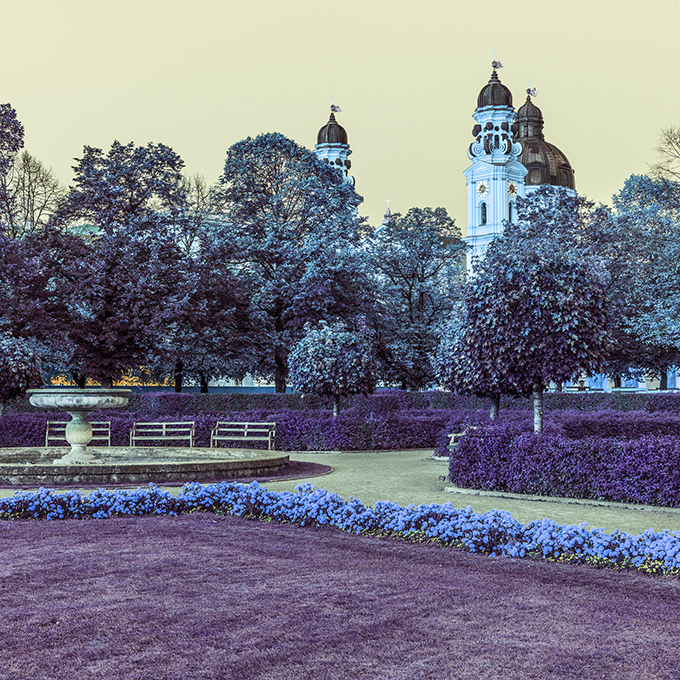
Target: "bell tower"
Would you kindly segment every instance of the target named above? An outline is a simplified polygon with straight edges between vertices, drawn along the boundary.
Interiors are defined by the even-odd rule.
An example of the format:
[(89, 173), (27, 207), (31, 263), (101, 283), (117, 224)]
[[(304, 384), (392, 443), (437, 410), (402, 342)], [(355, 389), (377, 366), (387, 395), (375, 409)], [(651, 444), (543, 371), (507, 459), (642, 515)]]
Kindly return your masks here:
[(352, 162), (347, 158), (352, 152), (349, 146), (347, 134), (344, 128), (338, 124), (335, 118), (335, 112), (341, 110), (335, 105), (331, 105), (331, 112), (328, 123), (319, 130), (314, 151), (320, 160), (331, 165), (341, 171), (343, 175), (344, 181), (354, 186), (354, 177), (348, 174)]
[(468, 212), (466, 241), (471, 248), (468, 254), (468, 272), (472, 270), (474, 258), (482, 258), (487, 247), (496, 235), (502, 233), (504, 222), (515, 219), (515, 197), (524, 195), (524, 179), (527, 171), (518, 159), (522, 150), (521, 145), (512, 139), (517, 130), (514, 124), (515, 114), (510, 90), (502, 84), (498, 76), (497, 69), (502, 67), (501, 62), (493, 61), (491, 79), (480, 92), (473, 117), (476, 123), (472, 131), (474, 139), (468, 150), (468, 156), (472, 163), (464, 172), (467, 182), (467, 198)]

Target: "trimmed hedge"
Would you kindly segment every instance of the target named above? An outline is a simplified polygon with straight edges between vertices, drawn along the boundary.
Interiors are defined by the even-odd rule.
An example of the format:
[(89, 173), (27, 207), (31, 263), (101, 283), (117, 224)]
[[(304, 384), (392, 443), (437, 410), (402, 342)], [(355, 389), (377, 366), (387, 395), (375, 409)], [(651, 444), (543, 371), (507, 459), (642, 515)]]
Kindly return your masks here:
[(585, 526), (558, 525), (549, 519), (537, 520), (523, 526), (506, 512), (496, 510), (482, 514), (474, 513), (471, 507), (456, 510), (451, 503), (402, 507), (394, 503), (379, 501), (369, 509), (354, 497), (347, 501), (337, 495), (307, 484), (298, 486), (295, 492), (271, 492), (254, 482), (249, 485), (225, 482), (207, 486), (194, 483), (185, 485), (176, 497), (151, 485), (145, 489), (108, 491), (101, 489), (84, 496), (74, 491), (59, 493), (41, 488), (37, 493), (18, 492), (11, 498), (0, 499), (0, 520), (104, 519), (124, 515), (176, 515), (199, 511), (294, 523), (303, 526), (331, 526), (351, 533), (376, 535), (421, 542), (433, 542), (474, 553), (577, 563), (619, 569), (631, 569), (650, 574), (680, 575), (680, 532), (646, 532), (636, 535), (619, 532), (607, 534), (601, 529), (588, 530)]
[[(214, 393), (204, 394), (163, 391), (133, 394), (126, 410), (130, 412), (153, 416), (168, 415), (191, 415), (204, 412), (209, 413), (264, 410), (273, 411), (293, 410), (297, 411), (332, 410), (332, 398), (318, 395), (259, 393)], [(379, 415), (389, 412), (409, 410), (474, 410), (489, 411), (489, 400), (438, 391), (422, 392), (409, 392), (401, 390), (383, 390), (367, 397), (358, 395), (341, 399), (341, 410), (354, 409), (361, 413)], [(609, 393), (584, 392), (580, 393), (545, 393), (544, 398), (544, 407), (547, 412), (562, 410), (573, 410), (591, 412), (604, 410), (657, 412), (664, 411), (680, 413), (680, 393)], [(527, 411), (532, 409), (531, 399), (504, 397), (501, 402), (501, 412)], [(38, 411), (31, 406), (25, 397), (14, 401), (7, 405), (5, 413), (12, 414)]]
[[(444, 428), (449, 424), (461, 429), (474, 418), (476, 412), (435, 410), (388, 412), (376, 416), (371, 413), (366, 416), (358, 410), (349, 409), (334, 419), (331, 411), (303, 411), (289, 410), (274, 412), (266, 410), (211, 413), (199, 413), (193, 417), (175, 414), (152, 415), (153, 419), (159, 421), (194, 420), (196, 425), (196, 446), (207, 448), (210, 444), (210, 432), (217, 421), (273, 421), (277, 423), (277, 449), (283, 451), (310, 450), (314, 451), (434, 448)], [(68, 414), (43, 412), (11, 415), (0, 418), (0, 447), (29, 446), (44, 446), (45, 423), (48, 419), (69, 420)], [(129, 446), (129, 431), (134, 421), (150, 417), (145, 414), (123, 412), (111, 410), (97, 412), (90, 415), (91, 420), (111, 420), (112, 446)], [(261, 448), (261, 442), (239, 442), (238, 447)]]
[[(449, 461), (449, 480), (459, 486), (509, 492), (649, 504), (670, 507), (680, 507), (680, 437), (647, 433), (649, 422), (643, 422), (633, 439), (626, 439), (634, 430), (634, 419), (628, 422), (629, 430), (622, 432), (623, 438), (588, 436), (587, 424), (593, 429), (612, 430), (615, 424), (604, 419), (597, 424), (585, 417), (581, 423), (573, 423), (571, 438), (560, 432), (560, 423), (554, 423), (540, 435), (532, 434), (529, 420), (507, 420), (495, 425), (469, 431), (459, 442)], [(670, 429), (677, 428), (677, 423), (666, 422)]]

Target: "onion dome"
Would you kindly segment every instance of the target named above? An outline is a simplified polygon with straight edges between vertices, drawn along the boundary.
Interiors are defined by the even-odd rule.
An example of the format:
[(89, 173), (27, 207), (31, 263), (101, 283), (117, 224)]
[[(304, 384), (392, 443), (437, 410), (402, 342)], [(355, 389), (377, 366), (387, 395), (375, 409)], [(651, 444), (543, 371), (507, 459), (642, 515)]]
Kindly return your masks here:
[(332, 111), (328, 123), (319, 130), (317, 137), (317, 144), (348, 144), (347, 134), (344, 128), (337, 123), (333, 112)]
[(481, 108), (491, 106), (499, 106), (512, 107), (512, 95), (509, 89), (501, 83), (495, 68), (494, 68), (490, 79), (487, 85), (480, 91), (477, 102), (477, 108)]
[(522, 152), (518, 159), (527, 169), (527, 174), (525, 178), (525, 186), (549, 185), (575, 189), (574, 171), (565, 155), (555, 146), (545, 141), (543, 132), (544, 120), (540, 109), (536, 106), (528, 95), (525, 103), (518, 111), (516, 120), (517, 132), (514, 139), (522, 144)]

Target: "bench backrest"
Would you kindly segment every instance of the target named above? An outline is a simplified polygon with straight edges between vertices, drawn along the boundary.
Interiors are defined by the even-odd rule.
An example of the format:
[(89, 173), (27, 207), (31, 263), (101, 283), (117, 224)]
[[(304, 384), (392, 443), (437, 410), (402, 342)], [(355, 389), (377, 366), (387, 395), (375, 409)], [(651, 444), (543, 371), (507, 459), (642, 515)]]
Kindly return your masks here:
[(236, 422), (218, 421), (213, 431), (214, 434), (224, 436), (230, 435), (239, 436), (260, 436), (267, 437), (276, 430), (276, 422)]
[(184, 422), (134, 422), (132, 432), (136, 433), (151, 434), (158, 434), (162, 435), (166, 434), (185, 433), (189, 433), (195, 430), (195, 421), (186, 421)]

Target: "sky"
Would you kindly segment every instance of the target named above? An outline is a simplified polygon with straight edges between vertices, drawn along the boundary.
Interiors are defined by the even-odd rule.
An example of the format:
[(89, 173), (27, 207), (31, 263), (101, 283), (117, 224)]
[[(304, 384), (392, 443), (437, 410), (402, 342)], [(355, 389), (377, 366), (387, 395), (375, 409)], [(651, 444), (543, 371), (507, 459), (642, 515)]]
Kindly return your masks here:
[(276, 131), (311, 149), (328, 117), (331, 100), (342, 108), (336, 119), (347, 130), (356, 189), (365, 198), (360, 211), (374, 227), (380, 223), (389, 197), (391, 211), (405, 213), (412, 207), (445, 207), (464, 233), (466, 217), (465, 171), (477, 96), (490, 77), (493, 55), (505, 65), (498, 75), (512, 92), (516, 109), (524, 102), (528, 78), (538, 92), (535, 102), (543, 111), (545, 139), (560, 148), (574, 166), (577, 190), (594, 201), (608, 203), (630, 174), (644, 174), (655, 160), (660, 129), (680, 123), (677, 33), (680, 25), (680, 0), (558, 0), (472, 3), (455, 0), (195, 0), (186, 3), (175, 0), (0, 0), (4, 31), (0, 51), (4, 67), (0, 81), (0, 103), (11, 102), (26, 130), (25, 147), (68, 185), (72, 181), (74, 160), (81, 157), (85, 145), (109, 149), (113, 141), (168, 144), (184, 159), (187, 175), (201, 174), (212, 184), (221, 175), (227, 148), (243, 138)]

